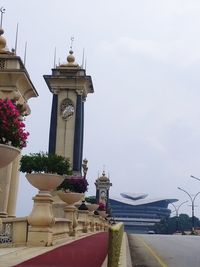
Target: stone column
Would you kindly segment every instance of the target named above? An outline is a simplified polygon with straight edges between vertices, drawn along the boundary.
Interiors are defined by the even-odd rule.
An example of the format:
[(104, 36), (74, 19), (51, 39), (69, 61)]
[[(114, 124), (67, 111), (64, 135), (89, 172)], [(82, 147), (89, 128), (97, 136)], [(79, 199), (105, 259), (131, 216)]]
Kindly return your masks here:
[(88, 212), (89, 214), (88, 210), (78, 210), (78, 223), (80, 223), (80, 224), (82, 228), (83, 229), (81, 229), (83, 233), (87, 233), (88, 231), (89, 220), (88, 219)]
[(66, 205), (66, 203), (60, 199), (61, 198), (57, 195), (57, 191), (53, 191), (52, 194), (53, 198), (52, 196), (53, 200), (53, 205), (52, 205), (54, 217), (59, 218), (65, 218), (65, 214), (64, 209)]
[(100, 216), (98, 215), (94, 215), (95, 221), (95, 231), (99, 231), (100, 229)]
[(55, 222), (54, 215), (53, 217), (52, 204), (53, 200), (51, 195), (47, 192), (43, 191), (39, 191), (39, 194), (38, 194), (33, 198), (34, 202), (33, 210), (28, 218), (28, 221), (30, 225), (29, 227), (28, 234), (28, 245), (34, 245), (49, 246), (53, 244), (53, 231), (52, 227)]
[(89, 223), (89, 231), (94, 232), (95, 229), (94, 228), (95, 224), (94, 215), (93, 211), (89, 211), (88, 217)]
[(12, 163), (9, 164), (9, 165), (1, 169), (0, 174), (0, 217), (4, 218), (8, 216), (7, 210), (9, 195), (9, 190), (11, 178), (12, 170)]
[(9, 193), (8, 204), (7, 209), (8, 217), (16, 217), (16, 210), (17, 196), (18, 192), (19, 178), (19, 160), (20, 162), (21, 155), (20, 155), (13, 161), (12, 165), (12, 168), (10, 184)]
[(76, 228), (78, 224), (77, 221), (77, 208), (73, 205), (66, 205), (64, 209), (65, 214), (65, 218), (66, 218), (71, 221), (69, 235), (72, 236), (76, 236)]

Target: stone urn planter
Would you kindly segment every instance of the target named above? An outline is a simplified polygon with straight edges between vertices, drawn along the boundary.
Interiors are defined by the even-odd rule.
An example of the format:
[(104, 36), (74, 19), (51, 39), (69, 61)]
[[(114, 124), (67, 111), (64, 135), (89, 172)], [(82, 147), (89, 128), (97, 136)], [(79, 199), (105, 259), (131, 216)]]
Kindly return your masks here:
[(64, 179), (62, 175), (53, 174), (49, 173), (29, 173), (31, 174), (26, 174), (26, 177), (29, 183), (40, 191), (49, 191), (53, 190), (59, 186), (63, 181)]
[(56, 190), (59, 185), (64, 181), (64, 176), (68, 173), (70, 165), (68, 160), (61, 156), (56, 154), (49, 154), (45, 152), (41, 152), (37, 153), (32, 153), (28, 155), (22, 155), (20, 162), (20, 172), (26, 173), (26, 177), (30, 184), (39, 190), (38, 194), (33, 198), (34, 204), (31, 214), (28, 217), (28, 221), (30, 225), (28, 233), (28, 244), (33, 245), (38, 245), (47, 246), (52, 245), (53, 239), (53, 226), (55, 223), (55, 219), (53, 213), (52, 203), (53, 203), (52, 191)]
[(86, 205), (89, 211), (92, 212), (98, 209), (99, 205), (97, 204), (88, 204)]
[(78, 224), (77, 221), (77, 209), (74, 204), (81, 200), (84, 196), (84, 193), (70, 192), (58, 191), (57, 193), (61, 200), (65, 202), (66, 204), (65, 209), (64, 207), (65, 218), (69, 219), (71, 222), (70, 230), (69, 235), (74, 236), (76, 235), (76, 228)]
[(0, 144), (0, 168), (2, 168), (6, 166), (12, 162), (20, 153), (20, 149), (19, 149), (15, 147), (3, 144)]
[(53, 215), (52, 206), (53, 201), (51, 191), (55, 189), (59, 184), (63, 182), (64, 179), (62, 175), (53, 174), (47, 173), (33, 173), (25, 175), (30, 184), (39, 190), (38, 194), (34, 198), (33, 196), (34, 205), (31, 213), (28, 217), (28, 221), (30, 225), (29, 229), (28, 238), (28, 244), (33, 245), (40, 245), (47, 246), (52, 245), (53, 240), (52, 235), (51, 226), (55, 223), (55, 219)]
[(89, 213), (88, 215), (89, 219), (89, 230), (92, 232), (96, 231), (95, 230), (95, 222), (94, 211), (98, 209), (99, 205), (94, 203), (89, 203), (85, 205), (87, 206)]
[(84, 195), (83, 193), (71, 192), (58, 191), (57, 193), (58, 195), (61, 199), (63, 201), (67, 204), (70, 205), (74, 205), (74, 204), (82, 199)]

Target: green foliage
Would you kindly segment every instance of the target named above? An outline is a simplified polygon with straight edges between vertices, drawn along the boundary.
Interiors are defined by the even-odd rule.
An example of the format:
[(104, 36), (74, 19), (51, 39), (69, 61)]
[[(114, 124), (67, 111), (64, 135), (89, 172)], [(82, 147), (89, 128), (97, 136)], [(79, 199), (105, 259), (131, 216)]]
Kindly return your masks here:
[[(180, 214), (178, 218), (176, 216), (164, 219), (159, 222), (161, 223), (156, 224), (154, 230), (156, 233), (161, 234), (172, 234), (178, 231), (178, 232), (182, 232), (184, 234), (185, 231), (191, 231), (192, 227), (192, 218), (190, 217), (186, 214)], [(194, 217), (194, 226), (196, 227), (200, 227), (200, 220), (196, 217)]]
[(96, 201), (96, 196), (87, 196), (89, 197), (85, 197), (85, 201), (92, 204), (97, 204)]
[(54, 154), (50, 154), (42, 152), (38, 153), (32, 153), (28, 155), (23, 155), (20, 162), (20, 170), (21, 172), (32, 173), (41, 172), (52, 173), (56, 173), (61, 175), (66, 174), (71, 174), (70, 165), (69, 160), (64, 158), (64, 157)]
[(110, 227), (109, 230), (109, 241), (108, 258), (108, 267), (118, 267), (119, 265), (120, 254), (122, 243), (123, 236), (124, 232), (124, 225), (121, 223), (119, 223), (115, 225)]

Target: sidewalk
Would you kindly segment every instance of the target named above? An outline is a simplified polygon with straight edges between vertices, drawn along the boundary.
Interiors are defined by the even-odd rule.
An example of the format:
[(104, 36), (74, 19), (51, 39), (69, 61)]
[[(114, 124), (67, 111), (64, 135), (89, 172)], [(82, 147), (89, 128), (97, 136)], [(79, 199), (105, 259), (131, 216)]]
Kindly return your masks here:
[(43, 267), (61, 267), (65, 266), (70, 267), (101, 267), (106, 257), (108, 250), (108, 232), (103, 232), (84, 237), (77, 240), (67, 240), (66, 243), (51, 247), (29, 247), (7, 248), (0, 248), (0, 266), (3, 267)]

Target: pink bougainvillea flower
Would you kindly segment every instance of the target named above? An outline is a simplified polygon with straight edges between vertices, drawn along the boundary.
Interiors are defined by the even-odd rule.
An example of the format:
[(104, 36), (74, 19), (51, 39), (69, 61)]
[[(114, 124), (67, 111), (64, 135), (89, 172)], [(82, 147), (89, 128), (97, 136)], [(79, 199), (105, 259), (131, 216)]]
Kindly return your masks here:
[(20, 111), (17, 107), (17, 105), (12, 101), (8, 99), (0, 99), (0, 143), (3, 144), (7, 144), (22, 149), (20, 148), (26, 147), (27, 143), (27, 139), (29, 135), (29, 133), (25, 131), (25, 125), (24, 123), (20, 121), (20, 115), (21, 117)]

